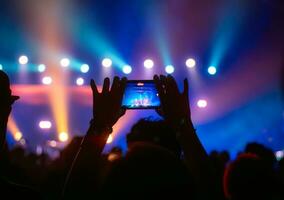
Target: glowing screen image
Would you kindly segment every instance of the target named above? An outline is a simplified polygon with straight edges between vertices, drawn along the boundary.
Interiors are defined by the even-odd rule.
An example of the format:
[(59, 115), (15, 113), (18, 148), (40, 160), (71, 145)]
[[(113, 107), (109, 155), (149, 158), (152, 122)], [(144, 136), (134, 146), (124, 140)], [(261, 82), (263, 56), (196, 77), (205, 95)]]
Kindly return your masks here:
[(160, 106), (160, 101), (157, 90), (153, 81), (128, 81), (123, 99), (122, 106), (127, 108), (130, 109), (148, 109), (158, 107)]

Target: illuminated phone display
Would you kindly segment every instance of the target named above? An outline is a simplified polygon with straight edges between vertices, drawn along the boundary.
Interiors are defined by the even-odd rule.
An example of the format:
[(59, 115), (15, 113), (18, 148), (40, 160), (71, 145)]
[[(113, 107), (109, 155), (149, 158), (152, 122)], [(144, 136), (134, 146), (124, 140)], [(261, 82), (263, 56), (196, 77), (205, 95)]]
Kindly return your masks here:
[(134, 80), (136, 81), (128, 81), (126, 86), (122, 104), (123, 107), (129, 109), (151, 109), (156, 108), (160, 106), (160, 101), (157, 89), (156, 88), (155, 83), (151, 80), (144, 80), (138, 81)]

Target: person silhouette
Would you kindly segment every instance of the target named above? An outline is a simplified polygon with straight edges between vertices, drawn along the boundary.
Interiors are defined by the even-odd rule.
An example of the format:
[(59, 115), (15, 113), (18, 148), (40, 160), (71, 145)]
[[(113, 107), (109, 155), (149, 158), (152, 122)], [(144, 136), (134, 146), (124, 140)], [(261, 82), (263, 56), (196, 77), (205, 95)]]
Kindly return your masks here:
[[(6, 135), (8, 119), (11, 112), (13, 103), (20, 98), (17, 96), (12, 95), (9, 78), (7, 74), (4, 71), (0, 70), (0, 155), (3, 153), (6, 141)], [(12, 199), (20, 198), (29, 199), (42, 199), (40, 195), (36, 192), (30, 188), (13, 183), (0, 176), (0, 182), (1, 194), (0, 199), (8, 197)], [(3, 159), (0, 159), (0, 165), (3, 164), (1, 161)]]

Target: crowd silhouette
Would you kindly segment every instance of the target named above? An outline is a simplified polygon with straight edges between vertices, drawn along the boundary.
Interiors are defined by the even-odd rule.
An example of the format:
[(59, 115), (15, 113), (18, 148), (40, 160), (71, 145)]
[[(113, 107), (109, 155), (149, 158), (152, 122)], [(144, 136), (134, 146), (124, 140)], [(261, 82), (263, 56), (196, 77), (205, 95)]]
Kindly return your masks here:
[(161, 102), (161, 108), (157, 109), (157, 113), (162, 116), (163, 120), (142, 119), (132, 126), (131, 130), (127, 135), (127, 151), (124, 155), (120, 147), (115, 147), (107, 154), (102, 153), (113, 127), (126, 111), (121, 105), (127, 78), (114, 77), (112, 84), (109, 78), (105, 78), (101, 92), (98, 91), (95, 81), (91, 80), (91, 87), (93, 94), (93, 117), (90, 121), (89, 129), (84, 137), (76, 137), (60, 152), (60, 156), (54, 160), (44, 153), (40, 155), (28, 153), (20, 146), (9, 150), (5, 141), (8, 118), (14, 104), (20, 97), (12, 95), (8, 76), (0, 69), (0, 177), (1, 199), (21, 198), (28, 199), (152, 199), (198, 199), (239, 200), (254, 199), (273, 200), (284, 199), (283, 189), (284, 177), (284, 160), (277, 160), (272, 150), (258, 143), (250, 143), (233, 161), (227, 151), (220, 152), (214, 151), (208, 155), (199, 139), (191, 119), (187, 78), (183, 84), (184, 88), (181, 93), (173, 76), (154, 76), (154, 80)]

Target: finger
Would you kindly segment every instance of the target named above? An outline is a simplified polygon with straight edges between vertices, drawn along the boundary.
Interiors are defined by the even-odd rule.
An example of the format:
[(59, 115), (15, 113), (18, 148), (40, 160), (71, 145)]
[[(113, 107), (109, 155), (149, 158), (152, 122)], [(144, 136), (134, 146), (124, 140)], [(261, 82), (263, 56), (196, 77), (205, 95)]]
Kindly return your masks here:
[(161, 99), (162, 97), (163, 99), (164, 93), (164, 91), (162, 86), (161, 81), (158, 75), (155, 75), (154, 78), (154, 82), (157, 89), (158, 93)]
[(116, 94), (115, 95), (117, 99), (118, 97), (118, 101), (120, 105), (121, 106), (123, 99), (124, 93), (126, 86), (127, 82), (127, 78), (125, 77), (123, 77), (119, 82), (119, 87)]
[(126, 109), (121, 107), (120, 111), (119, 112), (119, 117), (123, 117), (121, 116), (125, 115), (126, 111)]
[(11, 104), (12, 104), (19, 99), (21, 98), (18, 96), (11, 96)]
[(156, 108), (155, 110), (159, 116), (164, 117), (164, 113), (161, 107)]
[(93, 95), (97, 95), (99, 93), (97, 87), (97, 86), (94, 80), (92, 78), (90, 84), (90, 85), (92, 89), (93, 93)]
[(120, 80), (118, 76), (115, 76), (113, 80), (112, 87), (111, 86), (111, 91), (115, 91), (119, 88), (120, 84)]
[(184, 96), (188, 97), (188, 91), (189, 89), (188, 80), (186, 77), (184, 80), (184, 91), (183, 92)]
[(167, 88), (170, 94), (179, 94), (179, 90), (176, 82), (174, 78), (172, 77), (174, 76), (168, 75), (167, 78), (166, 84), (167, 82)]
[(189, 91), (188, 79), (186, 77), (184, 80), (184, 89), (183, 94), (184, 98), (186, 98), (187, 105), (190, 109)]
[(109, 91), (110, 84), (110, 80), (108, 77), (104, 79), (103, 87), (102, 92), (103, 93), (108, 93)]
[(120, 82), (120, 86), (121, 92), (123, 95), (127, 84), (127, 78), (125, 77), (123, 77)]

